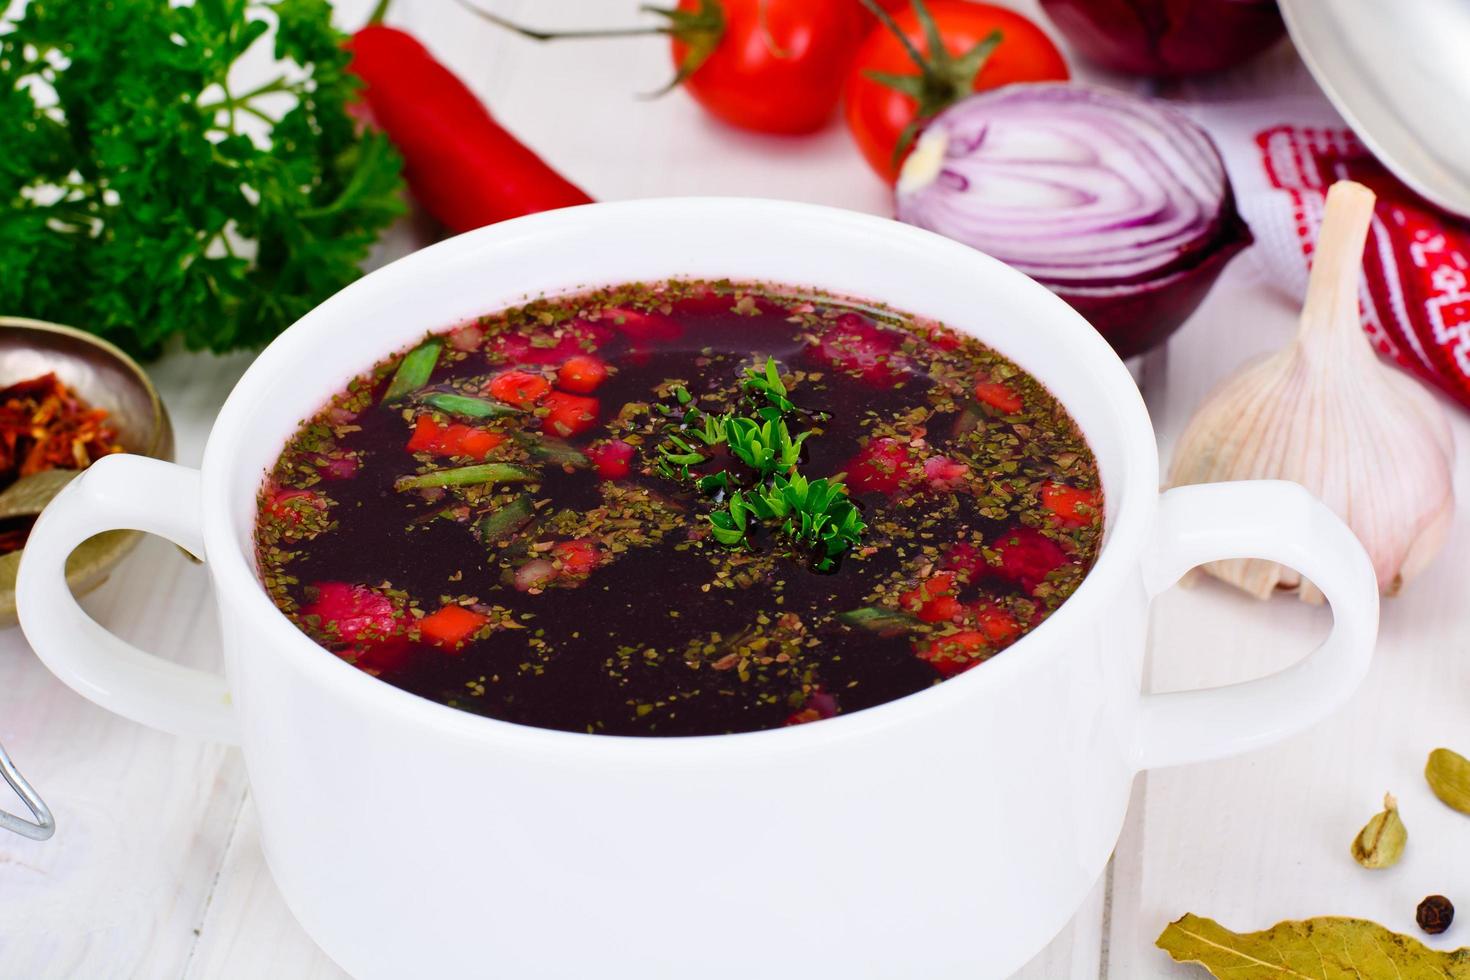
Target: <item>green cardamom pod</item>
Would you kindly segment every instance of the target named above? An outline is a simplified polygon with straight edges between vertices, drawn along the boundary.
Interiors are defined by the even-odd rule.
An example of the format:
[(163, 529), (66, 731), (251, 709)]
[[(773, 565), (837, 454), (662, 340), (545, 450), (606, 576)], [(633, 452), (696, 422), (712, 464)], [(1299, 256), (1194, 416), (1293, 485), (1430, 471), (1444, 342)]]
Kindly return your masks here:
[(1407, 839), (1407, 830), (1399, 814), (1395, 798), (1390, 794), (1385, 794), (1383, 811), (1374, 815), (1363, 828), (1351, 844), (1351, 852), (1354, 859), (1365, 868), (1382, 869), (1394, 866), (1402, 856)]
[(1425, 771), (1426, 778), (1433, 792), (1445, 804), (1463, 813), (1470, 814), (1470, 760), (1449, 749), (1437, 748), (1430, 754)]

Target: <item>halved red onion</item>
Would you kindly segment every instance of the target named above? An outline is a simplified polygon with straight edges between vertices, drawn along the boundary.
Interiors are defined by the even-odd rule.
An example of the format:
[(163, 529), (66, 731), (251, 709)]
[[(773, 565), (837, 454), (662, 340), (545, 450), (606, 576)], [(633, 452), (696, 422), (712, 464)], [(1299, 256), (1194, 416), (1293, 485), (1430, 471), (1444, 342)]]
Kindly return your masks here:
[(1195, 310), (1229, 258), (1252, 242), (1251, 234), (1237, 212), (1224, 166), (1209, 136), (1183, 113), (1163, 103), (1112, 91), (1064, 83), (1013, 85), (973, 96), (945, 110), (931, 121), (905, 164), (897, 188), (898, 218), (974, 246), (1048, 286), (1086, 317), (1125, 358), (1164, 340)]
[(1213, 72), (1241, 63), (1274, 45), (1286, 32), (1275, 0), (1039, 0), (1042, 8), (1069, 42), (1086, 58), (1114, 71), (1166, 77)]

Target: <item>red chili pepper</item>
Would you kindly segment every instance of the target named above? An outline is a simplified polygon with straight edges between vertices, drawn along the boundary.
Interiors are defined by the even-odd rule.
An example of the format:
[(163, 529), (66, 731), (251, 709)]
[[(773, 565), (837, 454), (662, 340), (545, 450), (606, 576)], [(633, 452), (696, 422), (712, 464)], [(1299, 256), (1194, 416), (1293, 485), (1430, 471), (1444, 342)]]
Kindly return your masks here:
[(346, 45), (353, 55), (351, 70), (364, 81), (363, 97), (377, 126), (381, 127), (403, 155), (406, 165), (405, 176), (416, 198), (431, 215), (455, 233), (528, 214), (587, 203), (593, 200), (500, 126), (469, 88), (429, 53), (420, 42), (402, 30), (375, 23), (358, 31)]

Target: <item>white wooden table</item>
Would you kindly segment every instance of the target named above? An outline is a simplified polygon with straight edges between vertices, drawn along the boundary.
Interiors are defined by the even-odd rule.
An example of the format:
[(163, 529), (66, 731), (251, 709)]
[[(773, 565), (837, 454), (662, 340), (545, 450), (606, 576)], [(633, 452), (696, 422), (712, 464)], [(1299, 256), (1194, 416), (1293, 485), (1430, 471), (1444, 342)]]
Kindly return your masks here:
[[(1443, 892), (1470, 909), (1470, 821), (1435, 802), (1420, 774), (1427, 752), (1442, 743), (1470, 753), (1470, 591), (1464, 557), (1470, 550), (1470, 510), (1463, 509), (1447, 548), (1430, 571), (1385, 608), (1373, 673), (1348, 708), (1306, 734), (1240, 759), (1147, 774), (1137, 780), (1127, 826), (1109, 872), (1071, 925), (1018, 976), (1030, 980), (1149, 980), (1203, 975), (1173, 963), (1151, 944), (1166, 923), (1188, 910), (1241, 930), (1262, 928), (1284, 918), (1336, 913), (1363, 916), (1414, 934), (1413, 908), (1426, 893)], [(56, 812), (60, 830), (45, 844), (0, 835), (0, 977), (325, 978), (343, 976), (294, 923), (265, 869), (241, 757), (232, 749), (169, 737), (116, 718), (72, 693), (40, 666), (17, 630), (0, 631), (0, 738)], [(669, 64), (660, 40), (538, 46), (497, 33), (444, 0), (399, 0), (391, 19), (412, 29), (476, 88), (503, 121), (599, 199), (689, 194), (754, 195), (807, 200), (886, 214), (887, 192), (867, 171), (839, 125), (806, 140), (759, 138), (711, 122), (681, 93), (651, 103), (633, 98), (662, 84)], [(1166, 594), (1154, 606), (1148, 683), (1156, 690), (1226, 683), (1281, 668), (1325, 634), (1328, 614), (1285, 599), (1261, 604), (1210, 584)], [(1216, 380), (1250, 355), (1281, 345), (1293, 328), (1294, 310), (1262, 285), (1248, 256), (1234, 262), (1196, 318), (1148, 368), (1145, 388), (1165, 454), (1194, 406)], [(85, 605), (100, 621), (136, 643), (200, 666), (216, 664), (216, 626), (205, 573), (161, 540), (149, 539)], [(173, 355), (151, 367), (178, 428), (180, 462), (198, 464), (211, 419), (249, 358)], [(1401, 865), (1387, 872), (1364, 872), (1348, 857), (1348, 843), (1387, 789), (1398, 795), (1412, 841)], [(567, 0), (557, 4), (499, 1), (496, 9), (551, 25), (606, 22), (632, 11), (633, 1)], [(1459, 492), (1470, 497), (1470, 420), (1456, 413)], [(361, 23), (370, 0), (341, 0), (342, 25)], [(1259, 70), (1295, 72), (1293, 53), (1281, 48)], [(1433, 945), (1454, 946), (1470, 938), (1470, 926), (1458, 924)], [(0, 793), (0, 807), (20, 804)]]

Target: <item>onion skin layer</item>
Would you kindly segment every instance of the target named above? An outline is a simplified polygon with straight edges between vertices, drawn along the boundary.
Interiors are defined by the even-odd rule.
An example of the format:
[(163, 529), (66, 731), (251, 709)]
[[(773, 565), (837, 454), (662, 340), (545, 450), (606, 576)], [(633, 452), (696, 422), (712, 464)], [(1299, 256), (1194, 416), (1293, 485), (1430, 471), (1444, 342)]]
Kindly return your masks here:
[(1231, 259), (1254, 242), (1253, 235), (1236, 210), (1232, 194), (1226, 201), (1220, 225), (1208, 248), (1200, 251), (1197, 263), (1144, 284), (1092, 289), (1076, 289), (1043, 283), (1075, 309), (1106, 338), (1120, 358), (1129, 358), (1143, 353), (1163, 343), (1194, 313)]
[(1242, 63), (1274, 45), (1284, 33), (1283, 22), (1274, 0), (1040, 0), (1041, 7), (1074, 48), (1088, 60), (1111, 70), (1153, 77), (1174, 77), (1215, 72)]
[(1092, 323), (1122, 357), (1135, 356), (1164, 341), (1194, 312), (1229, 260), (1254, 241), (1238, 211), (1226, 169), (1209, 134), (1176, 106), (1122, 92), (1072, 83), (1033, 83), (1008, 86), (962, 100), (931, 120), (903, 168), (894, 198), (899, 219), (961, 241), (1006, 263), (1057, 293)]

